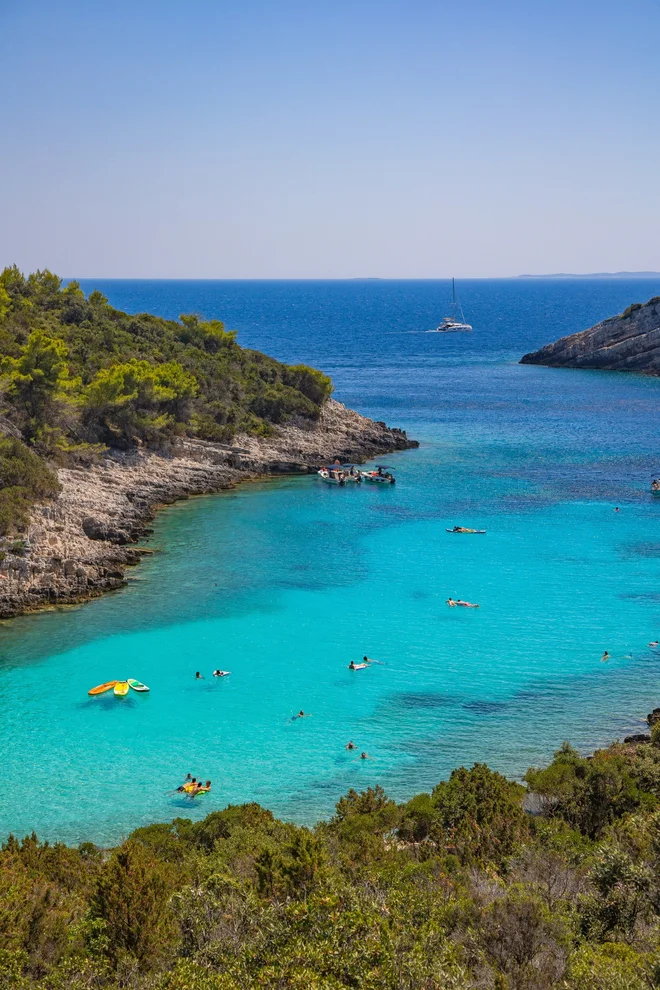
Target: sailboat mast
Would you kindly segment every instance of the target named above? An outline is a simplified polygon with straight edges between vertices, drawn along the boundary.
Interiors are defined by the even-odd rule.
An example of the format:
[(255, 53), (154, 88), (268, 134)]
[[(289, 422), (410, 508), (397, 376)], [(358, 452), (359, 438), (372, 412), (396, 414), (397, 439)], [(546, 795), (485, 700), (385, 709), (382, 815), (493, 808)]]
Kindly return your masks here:
[(456, 318), (456, 304), (455, 283), (455, 279), (456, 278), (452, 277), (452, 314), (454, 321)]

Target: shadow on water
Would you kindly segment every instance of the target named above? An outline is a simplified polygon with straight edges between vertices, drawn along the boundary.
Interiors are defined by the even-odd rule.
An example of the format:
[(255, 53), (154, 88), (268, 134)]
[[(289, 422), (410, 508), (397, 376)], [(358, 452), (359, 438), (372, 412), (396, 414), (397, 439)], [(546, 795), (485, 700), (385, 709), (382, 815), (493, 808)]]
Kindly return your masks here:
[(485, 716), (502, 713), (508, 707), (506, 703), (502, 702), (478, 701), (471, 701), (463, 704), (463, 708), (468, 711), (477, 715), (481, 715)]

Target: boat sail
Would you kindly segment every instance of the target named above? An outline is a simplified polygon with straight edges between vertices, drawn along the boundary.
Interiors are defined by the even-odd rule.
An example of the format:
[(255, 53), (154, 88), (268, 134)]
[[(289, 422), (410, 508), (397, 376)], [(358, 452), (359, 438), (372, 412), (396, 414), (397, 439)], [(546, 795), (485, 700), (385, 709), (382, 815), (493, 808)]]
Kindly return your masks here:
[(455, 284), (455, 279), (452, 277), (452, 297), (451, 316), (445, 317), (435, 330), (430, 332), (468, 332), (473, 330), (472, 326), (466, 322), (462, 307), (456, 293)]

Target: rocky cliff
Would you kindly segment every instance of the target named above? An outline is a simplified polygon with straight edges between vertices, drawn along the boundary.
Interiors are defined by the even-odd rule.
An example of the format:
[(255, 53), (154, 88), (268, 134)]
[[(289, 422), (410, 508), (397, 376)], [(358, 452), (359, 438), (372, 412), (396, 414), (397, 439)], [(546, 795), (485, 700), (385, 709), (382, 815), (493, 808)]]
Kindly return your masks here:
[(58, 470), (62, 491), (55, 499), (34, 508), (25, 541), (6, 541), (0, 552), (0, 619), (37, 608), (86, 600), (125, 583), (125, 566), (136, 563), (147, 550), (130, 545), (149, 532), (148, 525), (157, 507), (191, 495), (222, 491), (245, 479), (276, 473), (308, 472), (336, 457), (343, 461), (358, 462), (379, 454), (419, 446), (402, 431), (365, 418), (331, 399), (327, 402), (320, 421), (312, 427), (289, 425), (279, 428), (274, 436), (264, 440), (239, 435), (231, 446), (183, 438), (167, 450), (110, 451), (98, 463), (86, 468)]
[(643, 304), (634, 304), (619, 315), (605, 320), (589, 329), (563, 338), (523, 357), (520, 363), (559, 367), (627, 371), (656, 375), (660, 375), (660, 295)]

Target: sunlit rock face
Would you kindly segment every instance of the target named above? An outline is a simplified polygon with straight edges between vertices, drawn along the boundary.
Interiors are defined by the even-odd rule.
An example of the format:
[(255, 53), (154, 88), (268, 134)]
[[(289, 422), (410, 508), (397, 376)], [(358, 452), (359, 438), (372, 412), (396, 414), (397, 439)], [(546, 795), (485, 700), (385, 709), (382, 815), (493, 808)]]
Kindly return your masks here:
[(655, 297), (644, 304), (632, 304), (623, 314), (607, 319), (584, 331), (563, 338), (523, 357), (520, 363), (560, 367), (624, 371), (660, 375), (660, 297)]

